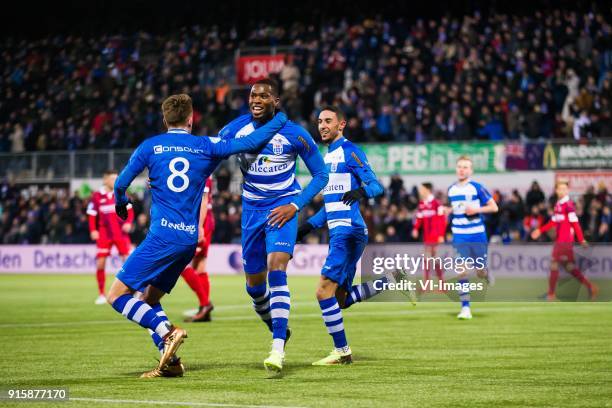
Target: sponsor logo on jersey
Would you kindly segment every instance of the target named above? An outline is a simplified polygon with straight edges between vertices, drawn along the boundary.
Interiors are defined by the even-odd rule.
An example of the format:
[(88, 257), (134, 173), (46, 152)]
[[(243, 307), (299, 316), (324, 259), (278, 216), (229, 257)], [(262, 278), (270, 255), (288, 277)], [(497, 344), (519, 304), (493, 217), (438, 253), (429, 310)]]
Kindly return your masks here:
[(288, 247), (291, 245), (287, 242), (278, 241), (273, 245), (280, 246), (284, 246)]
[(189, 153), (198, 154), (204, 153), (204, 150), (200, 149), (190, 148), (192, 147), (178, 146), (169, 146), (157, 145), (153, 147), (154, 153), (155, 154), (160, 154), (170, 152), (185, 152)]
[(336, 192), (340, 192), (345, 191), (344, 185), (340, 184), (329, 184), (324, 188), (323, 192), (325, 193)]
[(266, 156), (262, 156), (256, 161), (250, 164), (248, 168), (248, 172), (253, 173), (277, 173), (281, 172), (285, 170), (289, 167), (289, 163), (283, 163), (275, 164)]
[(183, 221), (179, 224), (170, 222), (166, 219), (162, 218), (160, 223), (162, 227), (168, 228), (189, 233), (190, 234), (194, 234), (196, 230), (196, 226), (194, 225), (185, 225)]
[(336, 172), (338, 167), (338, 163), (336, 162), (332, 162), (330, 167), (330, 171), (332, 172)]

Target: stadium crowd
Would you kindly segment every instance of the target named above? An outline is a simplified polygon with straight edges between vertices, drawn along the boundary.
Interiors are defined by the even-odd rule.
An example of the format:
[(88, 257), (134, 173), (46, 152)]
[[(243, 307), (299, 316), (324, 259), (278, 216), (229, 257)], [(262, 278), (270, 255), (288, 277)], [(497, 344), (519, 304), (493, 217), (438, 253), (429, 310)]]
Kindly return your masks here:
[[(20, 189), (5, 181), (0, 187), (0, 244), (77, 243), (90, 243), (86, 211), (88, 200), (77, 192), (71, 195), (63, 188)], [(516, 191), (507, 196), (495, 190), (492, 195), (500, 208), (499, 213), (484, 218), (491, 241), (508, 243), (530, 241), (529, 233), (546, 222), (552, 214), (555, 199), (554, 195), (547, 196), (535, 181), (530, 190), (523, 195)], [(393, 177), (386, 189), (385, 195), (376, 202), (363, 203), (362, 211), (369, 230), (370, 242), (413, 242), (411, 232), (418, 201), (416, 187), (407, 188), (400, 177)], [(612, 195), (602, 186), (592, 187), (583, 194), (575, 198), (578, 215), (587, 240), (591, 242), (612, 242)], [(216, 222), (212, 243), (239, 243), (241, 235), (241, 199), (239, 195), (230, 193), (226, 183), (218, 183), (213, 206)], [(144, 197), (132, 196), (136, 214), (131, 233), (132, 242), (137, 245), (143, 240), (148, 228), (148, 216), (149, 198), (146, 193)], [(320, 194), (301, 214), (301, 221), (315, 213), (323, 205)], [(326, 228), (308, 236), (308, 243), (326, 243), (328, 238)], [(439, 190), (436, 195), (444, 202), (444, 194)], [(552, 239), (548, 236), (542, 240)]]
[(447, 17), (414, 21), (371, 18), (356, 22), (332, 21), (315, 26), (296, 23), (285, 26), (262, 26), (249, 32), (200, 26), (187, 27), (174, 34), (153, 34), (145, 32), (103, 35), (93, 38), (70, 35), (57, 35), (30, 41), (8, 37), (0, 40), (0, 152), (40, 151), (95, 148), (130, 148), (162, 128), (159, 107), (161, 100), (172, 93), (185, 92), (192, 95), (196, 109), (195, 132), (213, 135), (227, 121), (247, 111), (245, 89), (229, 86), (235, 77), (234, 52), (241, 47), (289, 45), (294, 56), (278, 75), (283, 85), (283, 105), (289, 115), (312, 129), (318, 108), (325, 103), (337, 104), (349, 114), (347, 134), (356, 142), (469, 140), (474, 139), (497, 140), (504, 138), (587, 138), (611, 135), (612, 65), (612, 32), (609, 15), (595, 9), (586, 13), (558, 9), (553, 12), (536, 11), (527, 16), (475, 12), (462, 18)]

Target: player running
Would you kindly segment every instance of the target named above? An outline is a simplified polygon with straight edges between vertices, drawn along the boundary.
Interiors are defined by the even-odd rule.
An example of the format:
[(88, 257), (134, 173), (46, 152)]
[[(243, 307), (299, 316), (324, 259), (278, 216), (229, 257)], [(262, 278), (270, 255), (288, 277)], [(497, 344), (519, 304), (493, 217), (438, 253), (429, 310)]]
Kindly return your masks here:
[(96, 305), (106, 304), (105, 289), (105, 267), (107, 258), (110, 254), (112, 246), (116, 247), (120, 256), (125, 261), (130, 251), (131, 244), (129, 234), (134, 217), (132, 206), (128, 205), (128, 215), (125, 221), (120, 219), (115, 216), (115, 199), (113, 188), (117, 175), (117, 170), (107, 170), (103, 176), (103, 186), (100, 190), (93, 193), (87, 208), (90, 236), (92, 240), (96, 242), (97, 249), (96, 260), (96, 277), (98, 285), (99, 294), (95, 301)]
[[(412, 232), (412, 237), (418, 240), (420, 228), (423, 230), (423, 240), (425, 247), (425, 256), (435, 258), (438, 244), (443, 243), (446, 229), (446, 216), (444, 208), (438, 200), (433, 196), (433, 187), (431, 183), (425, 182), (420, 185), (418, 189), (420, 199)], [(441, 285), (443, 282), (443, 271), (440, 265), (436, 264), (436, 275)], [(429, 262), (424, 269), (424, 281), (430, 280)]]
[(556, 226), (556, 235), (555, 242), (552, 253), (552, 258), (550, 266), (549, 285), (547, 296), (547, 301), (553, 301), (557, 300), (556, 293), (557, 282), (559, 277), (559, 264), (562, 264), (566, 271), (573, 276), (588, 289), (591, 300), (596, 299), (598, 292), (598, 287), (587, 279), (576, 264), (573, 250), (574, 242), (574, 237), (581, 244), (586, 246), (587, 242), (584, 238), (582, 229), (575, 211), (575, 205), (569, 196), (569, 186), (567, 181), (560, 180), (556, 182), (555, 190), (557, 197), (557, 201), (554, 207), (554, 214), (549, 222), (540, 228), (534, 230), (531, 234), (532, 239), (537, 240), (543, 233)]
[[(290, 294), (287, 282), (286, 268), (294, 250), (297, 230), (297, 213), (327, 184), (328, 176), (322, 157), (309, 133), (298, 124), (289, 121), (259, 153), (239, 155), (239, 162), (244, 177), (242, 200), (242, 253), (246, 282), (246, 290), (253, 300), (253, 307), (272, 333), (273, 341), (269, 357), (263, 361), (269, 376), (281, 375), (285, 354), (285, 343), (291, 333), (287, 326), (290, 308)], [(252, 86), (249, 98), (250, 113), (239, 117), (221, 129), (220, 136), (225, 139), (240, 138), (253, 132), (271, 119), (280, 102), (278, 86), (274, 80), (262, 79)], [(295, 177), (297, 155), (301, 157), (314, 178), (303, 191)]]
[[(491, 195), (482, 185), (471, 180), (473, 172), (473, 162), (468, 156), (462, 156), (457, 160), (456, 171), (458, 181), (449, 187), (447, 195), (451, 206), (452, 215), (451, 228), (453, 236), (453, 245), (460, 258), (471, 259), (478, 277), (488, 279), (491, 283), (492, 277), (487, 269), (487, 260), (488, 240), (482, 214), (497, 213), (498, 207)], [(461, 320), (472, 319), (470, 304), (470, 295), (469, 290), (460, 290), (461, 310), (457, 317)], [(464, 288), (469, 284), (468, 277), (471, 270), (458, 274), (458, 281)]]
[[(334, 342), (334, 348), (328, 356), (312, 364), (314, 365), (327, 365), (350, 364), (352, 360), (352, 353), (346, 338), (341, 310), (371, 297), (378, 293), (373, 282), (352, 286), (357, 264), (363, 252), (368, 240), (367, 228), (361, 214), (359, 201), (364, 198), (372, 198), (383, 194), (383, 188), (370, 166), (364, 153), (355, 145), (342, 135), (347, 122), (343, 113), (338, 107), (323, 107), (318, 119), (318, 127), (323, 143), (328, 145), (328, 152), (325, 156), (324, 160), (330, 175), (328, 184), (323, 191), (324, 206), (298, 229), (298, 241), (313, 230), (327, 224), (330, 238), (328, 256), (322, 270), (316, 293), (325, 325)], [(382, 278), (383, 283), (387, 278)]]
[[(181, 376), (184, 369), (175, 353), (187, 335), (185, 330), (170, 324), (160, 303), (162, 296), (172, 290), (179, 276), (194, 255), (198, 237), (198, 221), (201, 201), (206, 180), (222, 160), (232, 154), (255, 150), (261, 147), (286, 124), (286, 116), (281, 112), (249, 137), (223, 142), (219, 138), (199, 137), (190, 134), (193, 120), (193, 111), (191, 99), (187, 94), (169, 96), (162, 104), (163, 117), (167, 132), (147, 139), (137, 148), (115, 183), (116, 211), (119, 218), (126, 219), (128, 202), (126, 190), (135, 177), (147, 167), (149, 174), (152, 198), (150, 230), (145, 239), (129, 257), (119, 272), (107, 296), (108, 301), (117, 312), (152, 332), (152, 338), (161, 351), (160, 363), (154, 370), (144, 373), (141, 377)], [(136, 291), (144, 293), (140, 299), (133, 296)]]
[(214, 307), (210, 300), (210, 283), (208, 274), (206, 271), (206, 260), (208, 256), (208, 252), (215, 226), (215, 221), (212, 209), (212, 177), (209, 177), (206, 182), (200, 210), (198, 244), (195, 255), (191, 264), (186, 267), (182, 274), (182, 276), (198, 298), (199, 304), (198, 312), (193, 316), (185, 319), (186, 322), (207, 322), (211, 321), (211, 313)]

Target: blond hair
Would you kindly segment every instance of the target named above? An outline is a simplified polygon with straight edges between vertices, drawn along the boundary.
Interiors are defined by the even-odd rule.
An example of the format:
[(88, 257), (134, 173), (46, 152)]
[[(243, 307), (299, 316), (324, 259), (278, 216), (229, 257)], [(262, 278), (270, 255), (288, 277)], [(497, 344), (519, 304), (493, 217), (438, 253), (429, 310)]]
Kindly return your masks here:
[(472, 159), (468, 156), (467, 155), (463, 155), (459, 157), (456, 162), (457, 163), (461, 161), (468, 161), (473, 165)]

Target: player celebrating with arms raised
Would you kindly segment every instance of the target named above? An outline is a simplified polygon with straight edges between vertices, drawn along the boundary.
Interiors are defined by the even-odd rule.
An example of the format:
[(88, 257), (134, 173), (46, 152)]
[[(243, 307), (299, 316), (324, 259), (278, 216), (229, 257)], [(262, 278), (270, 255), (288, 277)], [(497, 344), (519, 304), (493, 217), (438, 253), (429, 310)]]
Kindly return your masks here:
[(98, 285), (99, 295), (95, 302), (98, 305), (106, 303), (105, 290), (105, 267), (107, 258), (110, 254), (113, 245), (117, 248), (119, 255), (125, 260), (129, 254), (131, 245), (129, 234), (134, 217), (132, 206), (128, 205), (128, 215), (125, 221), (116, 217), (115, 208), (115, 198), (113, 190), (114, 184), (117, 178), (117, 171), (113, 170), (107, 170), (103, 176), (103, 186), (100, 190), (93, 193), (87, 208), (89, 223), (90, 236), (92, 240), (96, 242), (97, 249), (96, 262), (96, 277)]
[(556, 300), (556, 288), (559, 275), (559, 262), (563, 265), (565, 269), (588, 289), (590, 296), (592, 300), (596, 298), (598, 293), (598, 288), (586, 278), (575, 263), (573, 246), (575, 237), (582, 245), (587, 245), (577, 216), (575, 212), (575, 205), (569, 196), (569, 186), (567, 181), (560, 180), (556, 182), (555, 190), (557, 197), (557, 201), (554, 207), (554, 214), (549, 222), (540, 228), (535, 230), (531, 233), (531, 237), (536, 240), (545, 232), (556, 226), (556, 237), (550, 266), (549, 285), (547, 296), (547, 300), (552, 301)]
[[(123, 219), (127, 218), (128, 200), (126, 190), (135, 177), (148, 168), (152, 197), (150, 230), (145, 239), (130, 256), (118, 274), (107, 296), (108, 301), (117, 312), (152, 332), (152, 337), (162, 352), (158, 367), (142, 376), (153, 377), (182, 375), (184, 368), (174, 354), (187, 335), (186, 331), (170, 324), (160, 304), (162, 296), (171, 291), (182, 271), (194, 255), (198, 238), (198, 222), (201, 200), (206, 180), (216, 168), (220, 161), (232, 154), (254, 150), (264, 145), (286, 123), (286, 116), (281, 113), (248, 137), (229, 141), (222, 141), (218, 138), (198, 137), (190, 134), (193, 120), (193, 111), (191, 99), (187, 94), (170, 96), (162, 104), (164, 123), (168, 129), (166, 133), (148, 138), (137, 148), (115, 183), (116, 211), (118, 216)], [(137, 291), (144, 293), (141, 299), (136, 299), (133, 295)]]
[[(460, 258), (471, 259), (478, 276), (486, 278), (491, 281), (492, 277), (486, 267), (488, 240), (482, 214), (495, 213), (499, 210), (491, 195), (482, 185), (471, 180), (473, 172), (473, 162), (468, 156), (462, 156), (457, 160), (456, 171), (458, 181), (449, 187), (447, 196), (452, 208), (452, 217), (451, 228), (453, 236), (453, 245)], [(470, 292), (466, 289), (460, 290), (461, 310), (457, 317), (461, 320), (472, 319), (470, 305)], [(464, 273), (460, 273), (458, 282), (464, 287), (469, 283), (467, 277), (469, 270)], [(479, 264), (485, 266), (479, 268)]]
[(340, 109), (331, 106), (323, 108), (318, 119), (318, 126), (322, 141), (329, 147), (324, 159), (330, 174), (329, 181), (323, 192), (324, 206), (299, 229), (298, 241), (314, 229), (327, 224), (330, 236), (329, 253), (322, 270), (316, 294), (328, 332), (333, 338), (334, 348), (328, 356), (312, 364), (315, 365), (327, 365), (348, 364), (352, 363), (352, 353), (346, 338), (341, 309), (376, 295), (373, 282), (352, 286), (357, 264), (364, 250), (368, 240), (367, 229), (361, 214), (359, 201), (364, 198), (372, 198), (383, 194), (383, 188), (370, 167), (365, 154), (355, 145), (344, 137), (342, 133), (346, 125), (344, 114)]
[[(288, 326), (290, 299), (286, 270), (294, 249), (297, 231), (297, 213), (327, 184), (328, 176), (323, 160), (313, 139), (307, 131), (290, 120), (259, 153), (239, 155), (240, 166), (244, 177), (242, 200), (242, 255), (247, 284), (246, 289), (253, 301), (254, 309), (272, 332), (273, 340), (270, 354), (263, 365), (271, 376), (278, 376), (282, 371), (285, 353), (285, 343), (290, 333)], [(220, 133), (221, 138), (240, 138), (251, 133), (272, 119), (280, 102), (278, 86), (274, 80), (264, 79), (253, 84), (249, 97), (250, 113), (239, 117), (223, 128)], [(313, 177), (308, 186), (302, 190), (295, 176), (297, 155), (302, 158)]]

